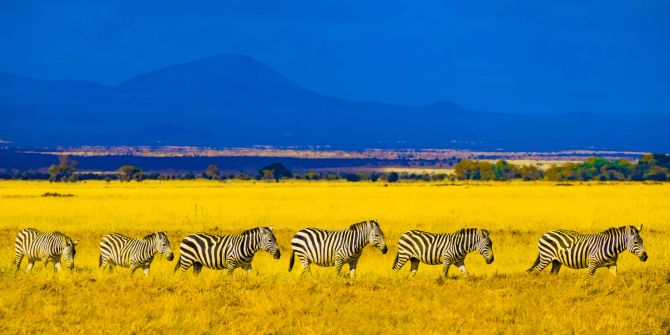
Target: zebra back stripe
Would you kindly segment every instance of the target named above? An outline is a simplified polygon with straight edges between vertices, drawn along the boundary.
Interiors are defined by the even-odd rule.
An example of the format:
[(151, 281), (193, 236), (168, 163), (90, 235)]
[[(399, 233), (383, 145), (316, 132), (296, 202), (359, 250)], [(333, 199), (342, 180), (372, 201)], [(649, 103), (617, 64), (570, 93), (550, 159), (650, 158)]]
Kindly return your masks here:
[(492, 245), (488, 231), (483, 229), (473, 228), (464, 228), (452, 233), (445, 233), (439, 234), (416, 230), (409, 231), (401, 235), (398, 244), (398, 253), (393, 266), (394, 271), (400, 270), (407, 261), (412, 260), (412, 267), (411, 272), (415, 273), (418, 268), (419, 261), (430, 265), (445, 264), (445, 276), (450, 265), (458, 265), (465, 274), (464, 258), (470, 253), (474, 251), (479, 251), (489, 264), (494, 260)]
[(141, 267), (148, 269), (156, 254), (160, 253), (166, 256), (168, 260), (173, 260), (173, 254), (170, 248), (169, 240), (166, 232), (156, 232), (145, 236), (141, 239), (136, 239), (117, 233), (108, 234), (101, 239), (100, 246), (100, 255), (99, 266), (104, 268), (108, 265), (117, 265), (134, 269)]
[(589, 268), (589, 274), (593, 274), (598, 267), (612, 267), (616, 272), (616, 262), (620, 253), (627, 250), (639, 257), (642, 261), (646, 261), (647, 255), (644, 249), (642, 240), (639, 234), (642, 227), (623, 226), (616, 228), (611, 228), (599, 233), (590, 234), (566, 230), (554, 230), (543, 234), (538, 243), (539, 252), (536, 261), (528, 271), (533, 272), (539, 272), (552, 263), (552, 273), (557, 273), (562, 265), (575, 269)]
[(15, 264), (17, 271), (24, 256), (28, 258), (29, 266), (28, 270), (31, 269), (35, 261), (54, 262), (55, 266), (58, 268), (62, 259), (71, 269), (74, 265), (74, 258), (76, 254), (76, 246), (79, 241), (74, 241), (66, 235), (58, 231), (52, 232), (42, 232), (36, 229), (31, 228), (27, 228), (20, 231), (17, 235), (15, 241)]
[(347, 230), (332, 231), (315, 228), (306, 228), (302, 229), (295, 234), (291, 242), (293, 251), (289, 268), (291, 272), (296, 255), (299, 258), (303, 266), (303, 274), (310, 271), (308, 266), (312, 263), (321, 266), (336, 266), (338, 274), (343, 263), (348, 263), (352, 271), (352, 275), (364, 247), (371, 243), (382, 251), (382, 253), (386, 253), (387, 249), (384, 240), (384, 235), (378, 223), (374, 220), (370, 220), (351, 225)]
[(281, 254), (271, 227), (256, 227), (235, 235), (215, 235), (204, 233), (190, 234), (183, 239), (180, 245), (180, 258), (174, 269), (185, 271), (192, 267), (197, 274), (203, 266), (212, 269), (221, 270), (226, 269), (230, 275), (235, 268), (243, 267), (247, 270), (251, 270), (251, 263), (256, 253), (262, 249), (272, 254), (275, 259), (279, 259)]

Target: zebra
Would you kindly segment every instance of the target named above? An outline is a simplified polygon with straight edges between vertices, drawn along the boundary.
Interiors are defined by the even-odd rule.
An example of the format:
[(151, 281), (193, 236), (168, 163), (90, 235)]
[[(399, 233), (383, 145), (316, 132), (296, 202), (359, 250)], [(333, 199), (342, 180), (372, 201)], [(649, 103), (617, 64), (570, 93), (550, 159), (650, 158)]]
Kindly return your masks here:
[(384, 240), (384, 235), (377, 221), (371, 220), (351, 225), (348, 230), (331, 231), (314, 228), (304, 228), (297, 232), (291, 240), (292, 252), (288, 271), (293, 269), (296, 253), (302, 264), (303, 270), (302, 275), (311, 274), (310, 263), (325, 267), (334, 266), (337, 274), (339, 275), (342, 267), (345, 263), (349, 264), (350, 276), (353, 280), (358, 261), (365, 246), (371, 244), (385, 254), (389, 251)]
[(452, 265), (457, 266), (461, 270), (464, 275), (468, 275), (464, 262), (466, 255), (474, 251), (478, 251), (485, 259), (487, 264), (491, 264), (494, 260), (492, 244), (488, 231), (484, 229), (472, 228), (464, 228), (452, 233), (437, 234), (418, 230), (408, 231), (401, 235), (398, 244), (398, 252), (394, 262), (393, 269), (396, 272), (400, 270), (409, 259), (411, 263), (410, 273), (412, 277), (415, 275), (421, 262), (431, 265), (443, 264), (443, 277), (447, 277), (449, 269)]
[(66, 266), (70, 270), (74, 268), (74, 258), (76, 254), (76, 246), (80, 241), (74, 240), (60, 232), (56, 231), (52, 233), (46, 232), (41, 232), (32, 228), (27, 228), (20, 231), (17, 235), (15, 241), (15, 262), (16, 271), (18, 271), (24, 256), (28, 256), (28, 261), (27, 272), (31, 271), (34, 265), (35, 261), (40, 260), (47, 266), (50, 261), (54, 262), (54, 267), (58, 272), (61, 267), (61, 260)]
[(562, 265), (575, 269), (588, 268), (589, 275), (593, 275), (598, 268), (607, 267), (613, 275), (616, 275), (618, 255), (627, 249), (644, 263), (649, 258), (643, 246), (643, 241), (639, 234), (642, 229), (642, 224), (638, 227), (632, 226), (625, 226), (608, 229), (600, 233), (588, 234), (565, 230), (554, 230), (546, 233), (539, 239), (539, 253), (535, 262), (528, 272), (539, 272), (543, 270), (551, 263), (552, 265), (551, 274), (557, 274)]
[(211, 269), (222, 270), (226, 268), (228, 275), (232, 275), (235, 269), (240, 267), (251, 273), (252, 269), (251, 263), (256, 252), (262, 249), (273, 255), (274, 259), (280, 259), (281, 255), (273, 230), (273, 226), (267, 227), (258, 227), (243, 231), (238, 235), (225, 235), (221, 236), (204, 233), (190, 234), (183, 239), (180, 245), (180, 257), (174, 269), (175, 273), (179, 268), (183, 273), (192, 267), (195, 275), (199, 274), (203, 266)]
[(144, 272), (145, 276), (149, 274), (149, 270), (156, 254), (160, 253), (166, 257), (168, 261), (172, 261), (174, 257), (167, 234), (164, 230), (163, 232), (150, 233), (141, 239), (136, 239), (117, 233), (109, 234), (103, 237), (100, 243), (99, 269), (105, 269), (108, 265), (111, 272), (115, 265), (131, 268), (131, 277), (138, 268), (142, 268)]

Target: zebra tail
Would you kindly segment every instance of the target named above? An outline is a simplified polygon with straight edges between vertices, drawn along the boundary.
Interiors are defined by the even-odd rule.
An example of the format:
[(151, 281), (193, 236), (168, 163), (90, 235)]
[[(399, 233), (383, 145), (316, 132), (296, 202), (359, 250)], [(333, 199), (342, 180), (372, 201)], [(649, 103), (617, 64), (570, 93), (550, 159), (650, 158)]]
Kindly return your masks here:
[(173, 271), (173, 273), (177, 271), (180, 268), (181, 264), (181, 255), (180, 255)]
[(538, 254), (537, 259), (536, 259), (534, 264), (526, 271), (528, 272), (533, 272), (533, 271), (540, 263), (540, 254)]
[(102, 264), (102, 254), (100, 254), (99, 259), (99, 268)]
[(398, 252), (393, 263), (392, 269), (396, 270), (395, 269), (396, 265), (398, 262), (399, 256), (399, 252)]
[(291, 272), (294, 265), (295, 257), (295, 251), (292, 251), (292, 254), (290, 260), (288, 271)]

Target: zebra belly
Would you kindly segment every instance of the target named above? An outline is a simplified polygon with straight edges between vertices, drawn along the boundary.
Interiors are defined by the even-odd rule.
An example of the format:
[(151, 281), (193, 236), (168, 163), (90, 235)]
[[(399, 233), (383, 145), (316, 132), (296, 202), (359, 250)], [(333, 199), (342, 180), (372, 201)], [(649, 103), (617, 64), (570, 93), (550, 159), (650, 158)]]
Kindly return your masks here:
[[(580, 253), (579, 251), (572, 248), (568, 248), (559, 251), (557, 257), (560, 262), (564, 265), (570, 268), (575, 269), (580, 269), (588, 267), (588, 263), (587, 258), (585, 253)], [(577, 253), (577, 255), (573, 255), (573, 253)]]
[(440, 254), (432, 254), (428, 253), (418, 254), (414, 252), (410, 254), (410, 258), (414, 258), (419, 260), (421, 262), (428, 265), (436, 265), (443, 264), (443, 262), (444, 256)]

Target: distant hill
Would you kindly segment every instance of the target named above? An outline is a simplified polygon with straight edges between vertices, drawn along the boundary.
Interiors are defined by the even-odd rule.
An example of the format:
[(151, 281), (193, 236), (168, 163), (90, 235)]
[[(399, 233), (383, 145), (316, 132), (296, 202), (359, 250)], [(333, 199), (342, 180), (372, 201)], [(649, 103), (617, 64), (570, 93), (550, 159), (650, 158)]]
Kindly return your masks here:
[(85, 145), (160, 145), (234, 146), (266, 145), (289, 146), (329, 145), (336, 148), (350, 149), (371, 148), (446, 148), (539, 151), (581, 149), (655, 151), (670, 152), (670, 144), (664, 133), (670, 126), (670, 116), (646, 114), (615, 115), (582, 113), (571, 113), (548, 116), (534, 116), (473, 111), (447, 101), (424, 106), (401, 106), (372, 102), (351, 101), (325, 96), (301, 87), (289, 79), (253, 58), (235, 54), (225, 54), (164, 68), (134, 77), (115, 87), (84, 81), (43, 81), (0, 72), (0, 139), (24, 146)]

